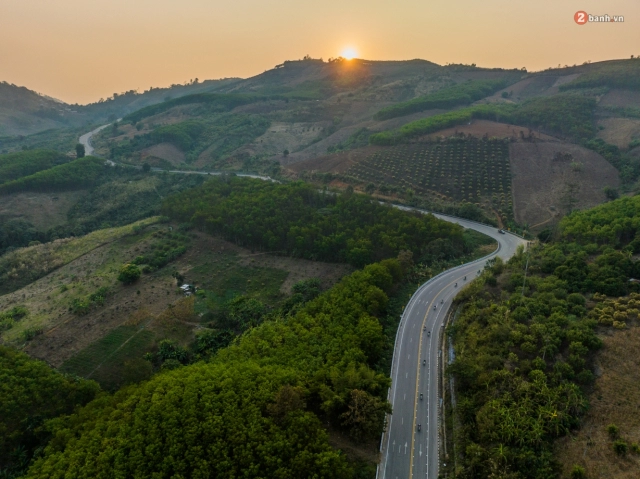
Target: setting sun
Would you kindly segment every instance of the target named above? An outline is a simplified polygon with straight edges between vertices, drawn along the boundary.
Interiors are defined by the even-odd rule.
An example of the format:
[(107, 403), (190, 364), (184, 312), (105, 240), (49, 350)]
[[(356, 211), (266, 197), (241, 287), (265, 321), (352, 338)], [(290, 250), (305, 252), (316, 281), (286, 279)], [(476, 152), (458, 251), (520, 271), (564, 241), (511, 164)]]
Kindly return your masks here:
[(342, 51), (341, 56), (349, 61), (357, 56), (357, 52), (354, 48), (350, 47), (347, 47)]

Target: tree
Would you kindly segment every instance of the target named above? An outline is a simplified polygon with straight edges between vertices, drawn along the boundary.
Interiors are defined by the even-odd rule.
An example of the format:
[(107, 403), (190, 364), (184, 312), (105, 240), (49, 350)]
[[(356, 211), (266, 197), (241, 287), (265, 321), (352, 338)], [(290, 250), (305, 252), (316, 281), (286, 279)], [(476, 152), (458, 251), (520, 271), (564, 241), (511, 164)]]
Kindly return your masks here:
[(79, 143), (78, 143), (75, 148), (76, 152), (76, 156), (77, 158), (81, 158), (85, 157), (85, 147), (83, 144)]
[(610, 200), (614, 200), (618, 198), (619, 197), (619, 193), (617, 189), (609, 186), (608, 186), (604, 188), (604, 190), (605, 196)]
[(117, 279), (126, 285), (131, 284), (138, 280), (141, 275), (141, 270), (136, 265), (132, 264), (125, 264), (120, 268), (120, 273)]
[(68, 377), (59, 373), (41, 361), (32, 359), (25, 354), (0, 345), (0, 477), (17, 477), (30, 458), (34, 450), (43, 446), (49, 437), (43, 425), (44, 421), (65, 414), (71, 414), (76, 406), (85, 404), (94, 398), (100, 389), (96, 382)]
[(142, 170), (146, 173), (147, 173), (151, 171), (151, 167), (148, 163), (144, 163), (142, 167)]
[(283, 152), (283, 156), (286, 157), (289, 155), (289, 150), (287, 149), (286, 148)]
[(166, 371), (141, 384), (132, 386), (113, 395), (98, 399), (66, 420), (52, 424), (53, 439), (41, 458), (34, 463), (25, 478), (58, 477), (153, 477), (159, 479), (178, 477), (242, 477), (247, 479), (266, 477), (296, 478), (305, 477), (345, 479), (355, 477), (345, 457), (329, 445), (328, 436), (319, 419), (312, 413), (298, 409), (304, 406), (297, 387), (283, 388), (292, 378), (289, 370), (273, 366), (261, 367), (251, 360), (238, 365), (201, 363)]

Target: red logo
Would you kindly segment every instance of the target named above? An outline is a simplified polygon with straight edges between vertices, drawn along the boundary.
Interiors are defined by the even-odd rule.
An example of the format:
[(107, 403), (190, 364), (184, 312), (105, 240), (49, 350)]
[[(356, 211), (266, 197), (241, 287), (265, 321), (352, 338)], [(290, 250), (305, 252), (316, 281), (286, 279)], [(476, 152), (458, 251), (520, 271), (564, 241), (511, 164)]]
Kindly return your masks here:
[(583, 25), (587, 23), (589, 19), (588, 14), (583, 11), (579, 11), (575, 13), (574, 17), (574, 21), (579, 25)]

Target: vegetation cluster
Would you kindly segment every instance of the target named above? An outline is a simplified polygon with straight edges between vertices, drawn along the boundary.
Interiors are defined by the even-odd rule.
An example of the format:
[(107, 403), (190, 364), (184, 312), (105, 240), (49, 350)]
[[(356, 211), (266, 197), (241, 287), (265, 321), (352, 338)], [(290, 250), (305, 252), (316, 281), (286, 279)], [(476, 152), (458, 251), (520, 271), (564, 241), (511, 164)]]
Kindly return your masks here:
[(380, 132), (370, 136), (371, 144), (382, 145), (391, 145), (402, 142), (447, 128), (469, 122), (474, 119), (485, 119), (531, 127), (559, 134), (578, 140), (593, 138), (595, 131), (593, 124), (593, 117), (597, 101), (592, 96), (573, 93), (562, 93), (555, 96), (534, 98), (518, 105), (508, 104), (482, 104), (429, 117), (406, 124), (396, 130)]
[(340, 195), (317, 191), (313, 186), (301, 183), (279, 184), (244, 178), (214, 178), (197, 188), (167, 198), (163, 207), (164, 214), (180, 222), (188, 221), (201, 230), (220, 235), (236, 244), (257, 250), (287, 254), (302, 258), (334, 262), (347, 262), (358, 267), (396, 255), (403, 250), (412, 251), (417, 258), (440, 253), (444, 250), (460, 254), (463, 247), (461, 228), (421, 214), (408, 214), (358, 195)]
[(230, 114), (188, 120), (181, 122), (158, 127), (149, 133), (135, 136), (131, 139), (126, 139), (110, 148), (110, 158), (117, 160), (128, 159), (141, 150), (154, 145), (167, 142), (173, 145), (185, 153), (187, 163), (191, 163), (198, 159), (199, 155), (206, 150), (211, 160), (219, 159), (263, 134), (271, 124), (268, 119), (260, 115)]
[(98, 385), (94, 382), (60, 374), (43, 362), (31, 359), (27, 354), (0, 345), (0, 477), (6, 478), (19, 477), (24, 473), (32, 457), (40, 451), (52, 436), (45, 423), (62, 415), (71, 414), (76, 407), (84, 405), (96, 397), (99, 391)]
[(469, 104), (486, 97), (505, 87), (510, 83), (507, 79), (499, 79), (497, 80), (472, 80), (441, 89), (431, 94), (415, 98), (405, 102), (401, 102), (385, 108), (377, 112), (373, 117), (377, 120), (385, 120), (414, 113), (431, 109), (448, 109), (456, 106)]
[(69, 162), (70, 158), (54, 150), (38, 149), (36, 150), (29, 150), (0, 156), (0, 184), (7, 183), (54, 167)]
[[(640, 197), (617, 200), (584, 212), (574, 212), (560, 223), (557, 241), (535, 247), (529, 254), (521, 252), (506, 265), (497, 263), (488, 267), (481, 282), (464, 292), (462, 312), (450, 330), (457, 357), (448, 372), (455, 378), (457, 395), (456, 417), (460, 424), (456, 439), (462, 459), (459, 477), (487, 477), (495, 473), (507, 477), (530, 478), (555, 477), (559, 471), (553, 453), (553, 440), (580, 426), (579, 419), (588, 407), (585, 391), (594, 381), (592, 358), (602, 343), (595, 333), (598, 326), (622, 328), (637, 315), (637, 286), (627, 280), (640, 274), (640, 262), (630, 255), (639, 250), (640, 226), (635, 217)], [(611, 301), (606, 297), (625, 296), (630, 298)]]
[(616, 88), (635, 90), (640, 90), (640, 60), (636, 59), (632, 59), (617, 65), (609, 65), (604, 68), (599, 68), (592, 72), (583, 74), (574, 80), (570, 82), (560, 86), (560, 91), (565, 91), (588, 88), (595, 88), (599, 87)]

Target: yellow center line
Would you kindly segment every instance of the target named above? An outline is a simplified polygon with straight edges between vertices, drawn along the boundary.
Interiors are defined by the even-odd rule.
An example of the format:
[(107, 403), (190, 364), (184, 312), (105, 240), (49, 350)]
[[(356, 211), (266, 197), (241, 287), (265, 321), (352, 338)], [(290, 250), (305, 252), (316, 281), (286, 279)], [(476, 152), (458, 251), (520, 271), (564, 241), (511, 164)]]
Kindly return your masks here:
[[(418, 355), (418, 361), (416, 379), (416, 394), (414, 400), (414, 413), (412, 430), (411, 451), (411, 455), (409, 477), (410, 479), (412, 476), (413, 460), (414, 454), (416, 425), (417, 409), (419, 393), (420, 366), (422, 341), (425, 323), (434, 301), (436, 301), (441, 293), (447, 288), (456, 282), (456, 280), (454, 280), (446, 285), (435, 295), (433, 300), (430, 303), (422, 322), (422, 327), (423, 331), (421, 332)], [(427, 455), (428, 451), (426, 451)]]

